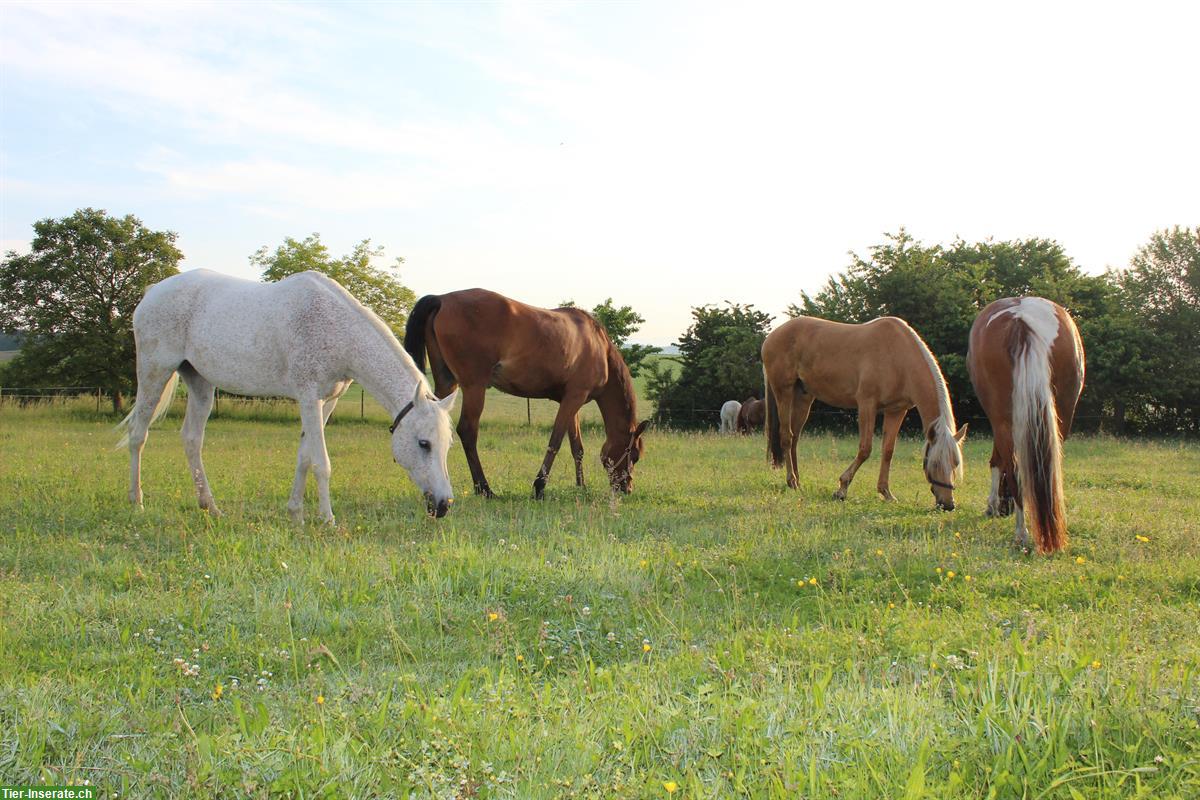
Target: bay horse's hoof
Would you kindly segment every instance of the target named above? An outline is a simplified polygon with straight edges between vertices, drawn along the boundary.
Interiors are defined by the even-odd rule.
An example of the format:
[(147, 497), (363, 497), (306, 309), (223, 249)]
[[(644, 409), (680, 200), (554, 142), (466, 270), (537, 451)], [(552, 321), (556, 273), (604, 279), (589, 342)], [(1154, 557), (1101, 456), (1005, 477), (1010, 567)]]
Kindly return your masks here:
[(539, 477), (533, 482), (534, 499), (539, 500), (544, 499), (544, 489), (546, 485), (546, 479)]
[(474, 488), (474, 492), (476, 495), (480, 495), (488, 499), (492, 499), (497, 496), (490, 488), (489, 484), (483, 483), (485, 484), (475, 484)]
[(840, 489), (833, 492), (833, 499), (841, 501), (846, 501), (846, 492)]

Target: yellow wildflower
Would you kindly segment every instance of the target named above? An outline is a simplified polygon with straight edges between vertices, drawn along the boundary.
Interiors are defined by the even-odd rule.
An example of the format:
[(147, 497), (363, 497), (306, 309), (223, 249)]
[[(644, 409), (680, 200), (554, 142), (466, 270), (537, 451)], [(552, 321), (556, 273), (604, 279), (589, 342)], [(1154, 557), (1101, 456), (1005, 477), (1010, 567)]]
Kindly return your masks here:
[(888, 607), (889, 609), (893, 609), (896, 607), (894, 602), (889, 602)]
[(1098, 660), (1094, 660), (1091, 664), (1091, 668), (1094, 669), (1100, 669), (1102, 665), (1100, 661)]
[(220, 700), (223, 695), (224, 689), (223, 685), (218, 682), (215, 686), (213, 690), (211, 695), (213, 700)]
[(1115, 580), (1119, 581), (1123, 581), (1126, 579), (1124, 575), (1117, 575)]
[(647, 653), (651, 651), (652, 647), (651, 646), (648, 642), (644, 642), (642, 647), (643, 651), (643, 652)]
[(499, 614), (493, 611), (488, 613), (487, 617), (489, 622), (495, 621), (499, 619)]
[(811, 577), (808, 581), (810, 585), (816, 586), (818, 583), (817, 579), (815, 577)]
[(318, 706), (323, 706), (325, 702), (324, 696), (319, 694), (316, 698), (316, 702)]
[(1085, 563), (1086, 559), (1082, 556), (1077, 556), (1075, 560), (1075, 564), (1081, 565)]
[(668, 794), (672, 794), (676, 792), (678, 788), (678, 784), (674, 781), (664, 781), (663, 784), (664, 789), (666, 790)]
[(972, 576), (968, 574), (964, 576), (964, 581), (969, 582), (972, 580)]
[(519, 652), (516, 656), (516, 660), (519, 664), (524, 662), (524, 656), (521, 654)]
[(1147, 543), (1150, 541), (1148, 537), (1141, 535), (1136, 535), (1135, 537), (1137, 541), (1143, 543)]
[(877, 556), (881, 556), (884, 554), (883, 553), (882, 549), (878, 549), (874, 552)]
[(952, 570), (946, 573), (946, 577), (949, 579), (953, 579), (955, 577), (956, 573)]

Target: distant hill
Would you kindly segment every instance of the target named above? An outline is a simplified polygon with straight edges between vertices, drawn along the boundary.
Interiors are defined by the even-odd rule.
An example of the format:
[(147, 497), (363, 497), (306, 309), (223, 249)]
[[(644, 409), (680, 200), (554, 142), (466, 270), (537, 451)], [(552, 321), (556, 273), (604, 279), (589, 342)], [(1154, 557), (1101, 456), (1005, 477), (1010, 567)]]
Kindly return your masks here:
[(24, 338), (23, 334), (10, 334), (0, 333), (0, 352), (11, 351), (16, 351), (21, 348), (21, 344)]

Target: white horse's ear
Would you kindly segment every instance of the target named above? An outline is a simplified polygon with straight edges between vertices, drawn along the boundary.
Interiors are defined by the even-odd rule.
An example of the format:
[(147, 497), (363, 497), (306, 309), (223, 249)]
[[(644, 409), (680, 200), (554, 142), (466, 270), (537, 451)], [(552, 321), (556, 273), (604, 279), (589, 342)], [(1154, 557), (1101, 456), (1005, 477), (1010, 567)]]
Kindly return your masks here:
[(963, 424), (965, 425), (961, 426), (955, 435), (955, 441), (961, 444), (965, 439), (967, 434), (968, 428), (968, 424)]
[(451, 413), (459, 395), (459, 389), (456, 388), (452, 393), (445, 398), (437, 401), (439, 407), (447, 413)]
[(422, 405), (425, 401), (425, 396), (424, 387), (421, 382), (417, 382), (412, 400), (414, 408)]

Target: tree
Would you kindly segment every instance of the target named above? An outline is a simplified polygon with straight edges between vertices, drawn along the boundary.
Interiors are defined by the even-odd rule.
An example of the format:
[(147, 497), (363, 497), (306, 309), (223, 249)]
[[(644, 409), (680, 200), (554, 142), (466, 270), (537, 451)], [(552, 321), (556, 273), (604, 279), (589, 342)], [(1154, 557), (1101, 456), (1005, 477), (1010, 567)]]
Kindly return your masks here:
[(658, 352), (659, 348), (653, 346), (627, 343), (629, 338), (646, 320), (630, 306), (614, 307), (612, 298), (607, 298), (604, 302), (594, 307), (591, 313), (604, 328), (613, 344), (618, 347), (632, 375), (636, 377), (639, 373), (646, 358), (650, 355)]
[(763, 382), (761, 364), (761, 347), (772, 318), (769, 314), (756, 310), (753, 306), (727, 303), (725, 307), (705, 306), (692, 308), (693, 323), (679, 340), (679, 371), (677, 375), (667, 365), (650, 365), (647, 389), (651, 399), (656, 403), (656, 417), (677, 426), (694, 426), (712, 423), (722, 404), (729, 399), (743, 400), (750, 395), (761, 396)]
[[(630, 306), (615, 307), (611, 297), (593, 308), (590, 313), (605, 330), (611, 342), (618, 348), (632, 375), (636, 377), (640, 372), (646, 358), (650, 355), (658, 352), (659, 348), (653, 346), (628, 343), (628, 339), (646, 320)], [(573, 308), (577, 307), (573, 300), (565, 300), (558, 305), (563, 308)]]
[(24, 331), (25, 339), (20, 353), (6, 368), (6, 379), (33, 385), (100, 385), (110, 394), (114, 411), (122, 411), (124, 395), (136, 385), (136, 360), (131, 317), (148, 286), (177, 273), (182, 253), (175, 245), (176, 233), (168, 231), (151, 231), (136, 216), (112, 217), (103, 210), (84, 208), (63, 219), (43, 219), (35, 224), (31, 253), (23, 255), (8, 251), (0, 268), (0, 328), (9, 333)]
[[(1109, 276), (1119, 289), (1120, 304), (1128, 326), (1141, 342), (1141, 349), (1128, 367), (1135, 370), (1136, 386), (1146, 401), (1142, 426), (1167, 431), (1187, 430), (1200, 432), (1200, 227), (1193, 229), (1178, 226), (1156, 232), (1134, 257), (1129, 268)], [(1135, 357), (1124, 353), (1123, 360)]]
[(273, 282), (293, 274), (309, 270), (321, 272), (339, 283), (362, 303), (374, 311), (398, 337), (402, 339), (407, 316), (416, 299), (413, 291), (401, 283), (397, 271), (404, 260), (398, 256), (392, 265), (382, 269), (372, 265), (372, 259), (382, 256), (385, 248), (372, 245), (369, 239), (364, 239), (346, 256), (334, 259), (316, 232), (301, 241), (288, 237), (272, 254), (265, 245), (250, 257), (250, 262), (262, 270), (261, 276), (264, 281)]

